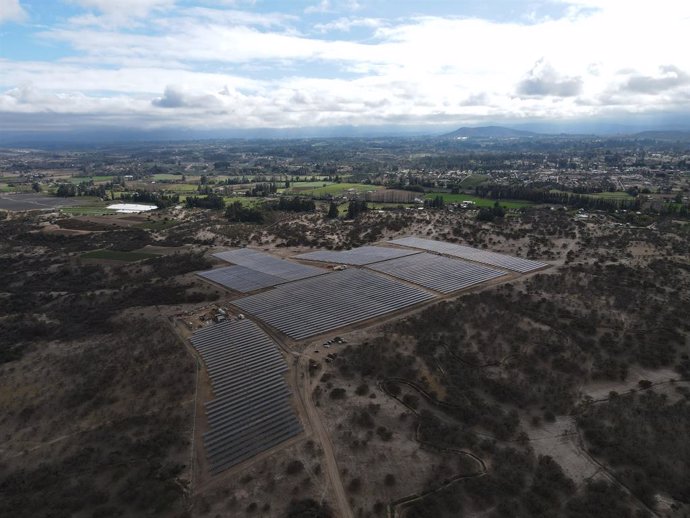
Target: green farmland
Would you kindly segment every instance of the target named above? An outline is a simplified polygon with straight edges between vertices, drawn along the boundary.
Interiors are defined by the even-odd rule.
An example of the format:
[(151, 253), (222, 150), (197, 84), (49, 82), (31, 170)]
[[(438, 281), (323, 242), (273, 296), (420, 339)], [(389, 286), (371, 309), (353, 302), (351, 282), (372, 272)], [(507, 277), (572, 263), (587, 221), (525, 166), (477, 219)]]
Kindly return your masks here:
[(302, 183), (315, 183), (320, 185), (310, 189), (298, 190), (295, 189), (298, 185), (293, 184), (293, 188), (284, 192), (289, 193), (300, 194), (317, 197), (330, 195), (333, 196), (344, 194), (351, 189), (358, 193), (363, 193), (375, 190), (384, 189), (384, 187), (375, 185), (355, 183), (334, 183), (329, 185), (323, 186), (323, 183), (329, 183), (327, 182), (298, 182), (300, 188)]

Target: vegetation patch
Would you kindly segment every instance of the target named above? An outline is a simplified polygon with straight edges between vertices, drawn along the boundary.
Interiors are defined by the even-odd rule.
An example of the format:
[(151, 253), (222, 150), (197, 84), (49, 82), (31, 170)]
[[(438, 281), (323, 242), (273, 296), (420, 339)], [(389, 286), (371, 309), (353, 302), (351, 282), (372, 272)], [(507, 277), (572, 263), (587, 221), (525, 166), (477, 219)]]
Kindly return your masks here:
[[(434, 200), (436, 197), (441, 196), (445, 204), (467, 202), (473, 202), (478, 207), (493, 207), (496, 200), (464, 194), (457, 194), (432, 192), (426, 194), (424, 197), (425, 200)], [(509, 209), (518, 209), (527, 207), (533, 205), (532, 202), (520, 200), (502, 199), (498, 203), (503, 207)]]
[(134, 262), (153, 258), (159, 256), (157, 254), (142, 252), (118, 251), (114, 250), (96, 250), (87, 252), (81, 255), (81, 258), (86, 259), (95, 259), (110, 260), (128, 262)]

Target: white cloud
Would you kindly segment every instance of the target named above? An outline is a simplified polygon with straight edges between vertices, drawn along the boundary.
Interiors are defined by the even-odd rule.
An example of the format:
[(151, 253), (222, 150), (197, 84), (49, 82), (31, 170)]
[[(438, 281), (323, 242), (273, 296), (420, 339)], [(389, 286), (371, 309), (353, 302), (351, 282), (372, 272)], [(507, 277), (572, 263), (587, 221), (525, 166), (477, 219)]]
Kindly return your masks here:
[(0, 0), (0, 23), (11, 22), (21, 22), (27, 19), (27, 14), (20, 4), (18, 0)]
[[(490, 118), (573, 117), (594, 116), (612, 111), (679, 110), (690, 99), (690, 58), (684, 48), (690, 7), (659, 0), (660, 12), (650, 4), (609, 0), (562, 1), (572, 8), (562, 18), (537, 20), (527, 25), (470, 18), (428, 16), (403, 19), (330, 16), (319, 25), (304, 27), (297, 18), (281, 13), (258, 14), (252, 11), (179, 5), (173, 9), (167, 0), (140, 1), (130, 14), (147, 12), (146, 30), (121, 30), (116, 24), (95, 28), (105, 16), (117, 16), (124, 3), (104, 0), (79, 0), (80, 4), (101, 13), (41, 32), (41, 37), (72, 48), (75, 56), (56, 62), (21, 62), (0, 59), (0, 110), (6, 113), (38, 114), (61, 113), (93, 118), (135, 117), (145, 126), (183, 125), (205, 127), (281, 127), (325, 125), (416, 124), (478, 120)], [(368, 27), (374, 31), (367, 40), (354, 40), (348, 32), (353, 27)], [(358, 6), (327, 2), (322, 6), (334, 10)]]
[(107, 27), (130, 24), (133, 20), (144, 18), (154, 11), (158, 10), (162, 11), (170, 9), (175, 5), (175, 0), (69, 0), (70, 2), (78, 5), (86, 9), (92, 9), (100, 13), (100, 16), (95, 16), (90, 13), (73, 18), (72, 21), (79, 25), (101, 25)]
[(314, 24), (314, 28), (315, 30), (323, 33), (333, 31), (341, 31), (345, 32), (349, 31), (354, 27), (380, 28), (386, 24), (383, 20), (376, 18), (356, 18), (342, 17), (330, 22)]
[(306, 14), (317, 13), (325, 13), (331, 11), (332, 8), (330, 0), (322, 0), (318, 3), (307, 7), (304, 11)]

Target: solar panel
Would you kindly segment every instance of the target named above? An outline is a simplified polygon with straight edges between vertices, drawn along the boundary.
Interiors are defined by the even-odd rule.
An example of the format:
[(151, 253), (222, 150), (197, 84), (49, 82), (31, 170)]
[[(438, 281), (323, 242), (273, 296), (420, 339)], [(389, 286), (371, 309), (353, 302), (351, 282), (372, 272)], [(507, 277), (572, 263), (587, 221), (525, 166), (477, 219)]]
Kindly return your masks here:
[(436, 252), (442, 254), (478, 262), (521, 273), (525, 273), (542, 268), (547, 267), (547, 263), (540, 262), (488, 251), (467, 246), (416, 237), (407, 237), (389, 241), (393, 244), (414, 248)]
[(325, 270), (292, 262), (255, 250), (243, 248), (216, 253), (214, 256), (235, 265), (197, 273), (199, 276), (228, 288), (242, 293), (246, 293), (297, 280), (327, 273)]
[(365, 265), (418, 253), (414, 251), (406, 250), (395, 248), (375, 246), (365, 246), (343, 251), (315, 251), (295, 256), (296, 259), (342, 264), (355, 265)]
[(369, 268), (425, 287), (445, 294), (476, 285), (492, 279), (506, 275), (505, 272), (477, 264), (426, 253), (420, 253), (370, 265)]
[(435, 296), (426, 291), (368, 271), (357, 269), (331, 273), (325, 276), (307, 279), (276, 287), (272, 290), (238, 299), (232, 303), (242, 310), (257, 317), (295, 340), (299, 340), (400, 310), (431, 299)]
[(198, 273), (199, 276), (217, 283), (233, 290), (245, 293), (277, 285), (287, 281), (283, 278), (257, 271), (243, 266), (235, 265), (232, 266), (219, 268)]
[(252, 270), (277, 277), (287, 281), (297, 280), (327, 273), (324, 270), (314, 267), (291, 262), (266, 253), (246, 248), (242, 248), (213, 254), (214, 256), (227, 262), (246, 267)]
[(205, 405), (210, 430), (204, 434), (204, 442), (212, 473), (216, 474), (280, 443), (300, 433), (302, 428), (289, 401), (290, 391), (283, 377), (287, 366), (275, 342), (250, 320), (222, 322), (194, 332), (191, 341), (206, 365), (216, 398)]

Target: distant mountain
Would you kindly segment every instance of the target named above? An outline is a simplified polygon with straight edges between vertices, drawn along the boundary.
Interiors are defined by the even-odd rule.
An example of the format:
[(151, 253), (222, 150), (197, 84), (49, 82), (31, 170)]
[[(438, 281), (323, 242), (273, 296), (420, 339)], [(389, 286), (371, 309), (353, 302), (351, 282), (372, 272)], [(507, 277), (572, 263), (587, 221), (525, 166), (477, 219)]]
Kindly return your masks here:
[(482, 127), (463, 127), (442, 136), (445, 138), (525, 138), (537, 136), (540, 134), (531, 131), (517, 130), (505, 127), (497, 126), (486, 126)]

